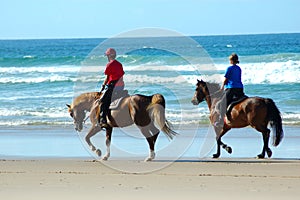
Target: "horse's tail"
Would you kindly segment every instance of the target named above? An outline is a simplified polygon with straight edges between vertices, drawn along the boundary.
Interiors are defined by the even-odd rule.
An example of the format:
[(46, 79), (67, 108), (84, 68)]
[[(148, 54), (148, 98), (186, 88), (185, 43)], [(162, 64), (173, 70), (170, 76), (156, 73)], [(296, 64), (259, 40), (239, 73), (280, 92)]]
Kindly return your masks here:
[(276, 146), (280, 143), (284, 135), (282, 125), (282, 120), (281, 115), (279, 110), (272, 99), (267, 98), (265, 101), (267, 105), (268, 114), (268, 118), (271, 126), (273, 130), (273, 133), (276, 132), (273, 135), (273, 145)]
[(167, 121), (165, 114), (165, 101), (164, 97), (160, 94), (154, 94), (151, 99), (151, 102), (147, 109), (151, 118), (159, 127), (166, 135), (169, 139), (173, 139), (173, 137), (179, 134), (172, 130), (170, 122)]

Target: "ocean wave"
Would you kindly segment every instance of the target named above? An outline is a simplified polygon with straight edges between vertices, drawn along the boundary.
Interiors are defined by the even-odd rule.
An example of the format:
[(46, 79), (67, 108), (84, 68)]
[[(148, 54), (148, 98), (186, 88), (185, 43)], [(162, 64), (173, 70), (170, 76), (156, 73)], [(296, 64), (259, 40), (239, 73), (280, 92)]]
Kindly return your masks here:
[[(244, 84), (270, 84), (293, 83), (300, 83), (300, 61), (288, 61), (286, 62), (270, 62), (252, 63), (240, 64), (242, 71), (242, 80)], [(226, 64), (217, 64), (216, 67), (220, 72), (212, 74), (205, 75), (203, 72), (203, 76), (212, 80), (214, 79), (213, 76), (220, 75), (223, 77), (226, 68), (230, 65)]]
[(0, 78), (0, 83), (5, 84), (9, 84), (26, 83), (30, 84), (35, 83), (45, 83), (50, 82), (48, 83), (59, 82), (74, 82), (78, 79), (76, 78), (72, 78), (64, 76), (56, 75), (51, 75), (47, 77), (6, 77)]
[(80, 70), (81, 66), (74, 66), (64, 65), (60, 65), (58, 66), (47, 66), (29, 67), (0, 67), (0, 73), (11, 74), (18, 74), (35, 73), (76, 73)]
[(73, 98), (74, 96), (74, 92), (72, 89), (71, 91), (62, 93), (57, 93), (53, 94), (53, 93), (44, 95), (46, 94), (42, 93), (40, 94), (35, 93), (35, 95), (27, 95), (21, 94), (17, 96), (9, 96), (11, 97), (4, 96), (6, 97), (0, 96), (0, 101), (4, 101), (2, 100), (9, 101), (23, 100), (34, 99), (49, 99), (66, 98)]
[[(31, 125), (67, 125), (72, 127), (73, 123), (72, 119), (68, 116), (56, 118), (55, 115), (52, 115), (53, 118), (47, 118), (43, 117), (37, 119), (38, 118), (22, 118), (22, 115), (18, 116), (16, 116), (16, 118), (12, 120), (0, 120), (0, 126), (10, 126)], [(201, 114), (200, 117), (196, 114), (189, 115), (187, 114), (182, 115), (178, 115), (170, 113), (168, 114), (167, 112), (166, 116), (168, 120), (169, 121), (174, 125), (209, 125), (210, 123), (208, 116), (208, 114)], [(283, 125), (293, 125), (297, 126), (300, 125), (300, 114), (293, 114), (294, 116), (293, 117), (285, 116), (285, 114), (283, 114)], [(88, 127), (91, 126), (91, 123), (88, 119), (84, 126)], [(39, 115), (43, 116), (43, 114)], [(59, 114), (62, 115), (62, 113)]]
[[(213, 65), (200, 65), (196, 66), (190, 65), (164, 66), (165, 65), (153, 66), (124, 66), (125, 75), (124, 78), (126, 83), (156, 83), (154, 82), (163, 83), (173, 82), (176, 83), (182, 83), (186, 82), (194, 84), (197, 79), (201, 79), (212, 82), (221, 82), (228, 64), (217, 64)], [(54, 82), (61, 82), (63, 81), (81, 83), (79, 82), (98, 82), (105, 78), (103, 73), (105, 66), (49, 66), (47, 67), (0, 67), (0, 83), (31, 83)], [(240, 64), (242, 71), (242, 79), (244, 84), (271, 84), (294, 83), (300, 83), (300, 61), (288, 61), (286, 62), (272, 62), (250, 63)]]
[(33, 55), (32, 55), (26, 55), (22, 57), (25, 59), (32, 59), (37, 57)]
[(46, 125), (50, 126), (61, 125), (66, 125), (70, 126), (72, 123), (73, 122), (63, 121), (56, 121), (38, 120), (16, 120), (12, 121), (0, 121), (0, 126), (17, 126), (15, 127), (27, 125), (30, 126)]
[(11, 117), (22, 118), (22, 117), (39, 118), (59, 119), (64, 118), (69, 118), (69, 113), (68, 115), (67, 109), (60, 107), (62, 108), (45, 108), (41, 110), (40, 110), (33, 108), (31, 110), (27, 110), (2, 108), (0, 110), (0, 117), (1, 115), (3, 119), (11, 119)]
[[(35, 54), (15, 55), (8, 55), (1, 57), (0, 56), (1, 66), (10, 67), (14, 67), (12, 66), (18, 67), (27, 66), (29, 67), (36, 66), (63, 65), (69, 65), (67, 64), (74, 65), (78, 65), (85, 58), (82, 56), (77, 56), (67, 55), (63, 56), (59, 55), (53, 56), (55, 55), (42, 55), (39, 53)], [(49, 54), (53, 54), (53, 52), (49, 52)], [(41, 55), (38, 55), (36, 54), (40, 54)]]
[(283, 83), (300, 83), (300, 61), (289, 61), (287, 62), (276, 62), (266, 63), (252, 64), (248, 64), (242, 65), (243, 75), (243, 82), (253, 84), (262, 83), (266, 83), (266, 84), (270, 83), (274, 84)]

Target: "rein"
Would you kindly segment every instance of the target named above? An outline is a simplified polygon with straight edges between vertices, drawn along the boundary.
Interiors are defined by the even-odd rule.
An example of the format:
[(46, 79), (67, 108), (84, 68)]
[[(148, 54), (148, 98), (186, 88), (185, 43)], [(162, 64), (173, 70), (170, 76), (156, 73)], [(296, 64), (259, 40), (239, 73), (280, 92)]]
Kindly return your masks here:
[(223, 91), (219, 90), (217, 91), (212, 94), (211, 94), (207, 96), (213, 97), (217, 95), (217, 94), (222, 92), (223, 94)]
[(88, 120), (90, 116), (88, 115), (83, 121), (84, 125), (85, 124), (87, 120)]

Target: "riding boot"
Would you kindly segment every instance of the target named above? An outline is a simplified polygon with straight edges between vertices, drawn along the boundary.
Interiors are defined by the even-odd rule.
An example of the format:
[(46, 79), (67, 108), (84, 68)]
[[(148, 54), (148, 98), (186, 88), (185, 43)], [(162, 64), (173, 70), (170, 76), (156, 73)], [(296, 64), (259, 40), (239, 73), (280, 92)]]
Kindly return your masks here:
[(108, 126), (106, 116), (107, 118), (107, 110), (104, 105), (104, 103), (101, 103), (100, 106), (100, 111), (98, 119), (98, 125), (102, 128), (107, 128)]

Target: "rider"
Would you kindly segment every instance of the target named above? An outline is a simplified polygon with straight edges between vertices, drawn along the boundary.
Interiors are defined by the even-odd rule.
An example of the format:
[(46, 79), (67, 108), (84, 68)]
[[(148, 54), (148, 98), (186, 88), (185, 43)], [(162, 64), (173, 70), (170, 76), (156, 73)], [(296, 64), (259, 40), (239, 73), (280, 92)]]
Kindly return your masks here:
[(238, 97), (244, 96), (243, 85), (241, 79), (242, 70), (241, 69), (237, 64), (239, 64), (239, 59), (237, 54), (234, 53), (229, 56), (229, 60), (231, 65), (226, 70), (224, 77), (225, 77), (220, 90), (223, 91), (225, 87), (225, 89), (224, 93), (219, 102), (220, 114), (218, 119), (216, 120), (215, 125), (217, 127), (223, 127), (224, 121), (224, 117), (226, 113), (227, 106), (232, 102), (234, 96)]
[(99, 100), (100, 106), (100, 115), (98, 121), (101, 128), (107, 128), (108, 126), (106, 117), (107, 117), (108, 112), (112, 97), (113, 91), (118, 90), (123, 90), (124, 88), (124, 83), (123, 78), (124, 72), (122, 64), (118, 61), (116, 59), (116, 50), (112, 48), (108, 48), (105, 53), (106, 57), (107, 55), (108, 62), (105, 69), (104, 73), (106, 77), (103, 83), (102, 88), (100, 92), (103, 92), (100, 101)]

